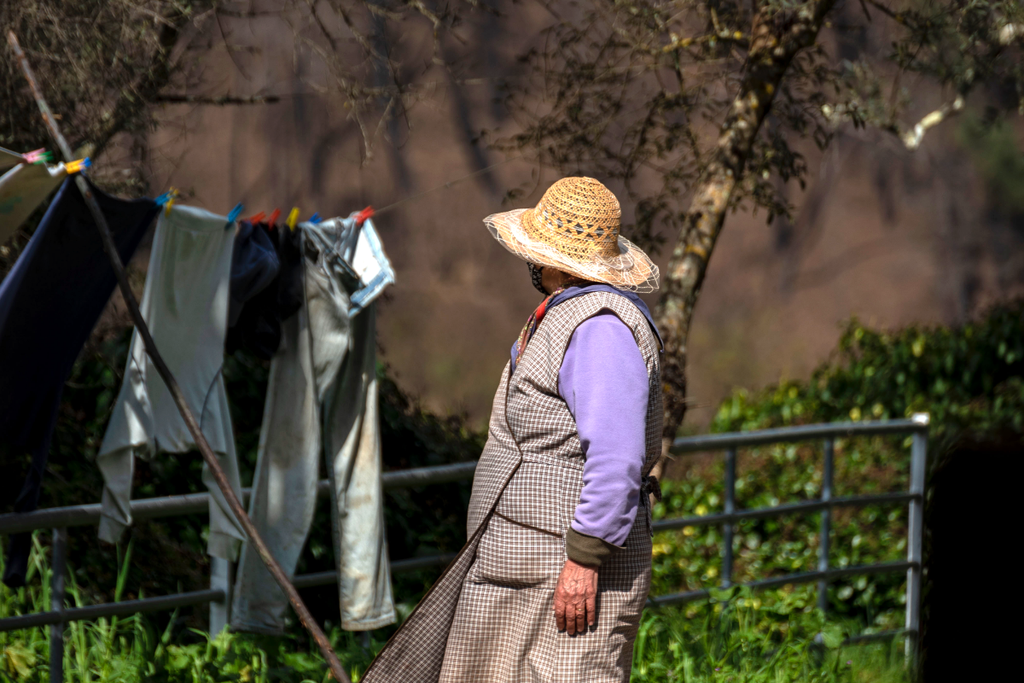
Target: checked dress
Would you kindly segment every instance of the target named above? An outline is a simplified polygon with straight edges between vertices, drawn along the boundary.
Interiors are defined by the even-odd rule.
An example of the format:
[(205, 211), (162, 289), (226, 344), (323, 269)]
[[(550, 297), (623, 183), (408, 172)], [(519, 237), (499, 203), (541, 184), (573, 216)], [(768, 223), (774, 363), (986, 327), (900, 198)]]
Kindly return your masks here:
[[(599, 569), (596, 628), (574, 636), (557, 631), (553, 613), (553, 592), (566, 557), (564, 538), (581, 497), (584, 456), (574, 419), (558, 390), (558, 373), (573, 332), (582, 322), (607, 309), (619, 317), (632, 331), (647, 368), (650, 385), (646, 430), (645, 476), (660, 455), (662, 415), (658, 340), (645, 317), (627, 298), (605, 291), (574, 297), (550, 309), (539, 325), (513, 374), (507, 365), (492, 408), (488, 440), (476, 471), (467, 522), (469, 541), (410, 617), (387, 644), (361, 680), (367, 683), (465, 683), (484, 681), (491, 683), (621, 683), (629, 680), (633, 644), (650, 584), (651, 522), (645, 495), (624, 549), (614, 554)], [(609, 368), (614, 368), (615, 358), (608, 358)]]

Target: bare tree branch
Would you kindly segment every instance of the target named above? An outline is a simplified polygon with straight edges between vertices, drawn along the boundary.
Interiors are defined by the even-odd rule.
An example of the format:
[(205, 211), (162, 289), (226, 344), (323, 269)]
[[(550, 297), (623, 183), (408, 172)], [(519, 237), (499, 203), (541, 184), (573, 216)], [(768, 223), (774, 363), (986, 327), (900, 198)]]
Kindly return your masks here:
[(951, 116), (960, 112), (964, 106), (964, 99), (962, 95), (958, 95), (952, 102), (946, 104), (925, 116), (914, 126), (900, 135), (901, 139), (906, 147), (912, 150), (918, 148), (927, 130), (937, 125)]
[(91, 141), (91, 155), (99, 156), (115, 135), (123, 130), (128, 122), (139, 117), (161, 88), (167, 85), (172, 74), (171, 53), (178, 39), (181, 26), (189, 17), (182, 10), (177, 9), (163, 19), (159, 35), (158, 48), (151, 65), (137, 80), (131, 87), (123, 89), (114, 105), (103, 118), (105, 123)]

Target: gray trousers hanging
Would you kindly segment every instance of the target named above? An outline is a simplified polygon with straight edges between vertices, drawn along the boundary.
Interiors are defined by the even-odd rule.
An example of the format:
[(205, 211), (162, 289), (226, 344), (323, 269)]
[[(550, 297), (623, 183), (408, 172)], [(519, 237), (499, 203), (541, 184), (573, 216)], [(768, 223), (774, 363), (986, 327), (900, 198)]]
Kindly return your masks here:
[[(155, 341), (198, 421), (203, 433), (237, 495), (241, 493), (232, 422), (222, 373), (234, 231), (225, 227), (228, 219), (199, 208), (177, 205), (168, 213), (161, 212), (155, 233), (144, 292), (140, 308)], [(116, 543), (132, 520), (130, 504), (135, 456), (148, 460), (160, 454), (187, 453), (197, 447), (162, 379), (158, 375), (136, 329), (121, 388), (96, 461), (104, 480), (99, 538)], [(245, 534), (208, 467), (204, 463), (202, 479), (210, 492), (208, 554), (228, 560), (237, 558), (238, 547)]]
[[(314, 515), (320, 453), (324, 454), (330, 483), (334, 551), (338, 569), (342, 629), (371, 630), (395, 622), (384, 525), (381, 480), (381, 460), (376, 371), (375, 309), (372, 305), (351, 318), (349, 295), (331, 268), (304, 260), (306, 306), (283, 324), (281, 346), (272, 363), (249, 514), (273, 554), (289, 574), (293, 576)], [(274, 634), (282, 633), (288, 601), (253, 549), (246, 543), (239, 562), (231, 619), (233, 629)]]

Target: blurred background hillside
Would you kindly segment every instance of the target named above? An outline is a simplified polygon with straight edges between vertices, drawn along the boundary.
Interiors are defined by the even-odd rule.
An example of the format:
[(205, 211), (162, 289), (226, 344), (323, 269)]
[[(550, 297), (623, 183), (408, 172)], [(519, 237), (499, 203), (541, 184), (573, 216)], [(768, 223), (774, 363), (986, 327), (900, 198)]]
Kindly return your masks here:
[[(550, 16), (536, 4), (500, 3), (501, 20), (484, 12), (470, 13), (449, 56), (456, 67), (432, 65), (429, 27), (379, 37), (400, 56), (417, 94), (393, 118), (358, 120), (336, 92), (332, 73), (313, 41), (313, 20), (278, 15), (255, 3), (233, 3), (238, 12), (194, 22), (187, 45), (199, 67), (179, 76), (171, 91), (196, 95), (277, 96), (279, 102), (238, 106), (165, 104), (157, 112), (159, 127), (145, 138), (146, 154), (128, 140), (104, 164), (142, 167), (151, 195), (176, 185), (189, 195), (184, 201), (225, 213), (238, 201), (250, 212), (300, 206), (303, 215), (346, 215), (367, 205), (389, 207), (377, 221), (398, 276), (380, 315), (380, 343), (400, 385), (438, 412), (466, 412), (474, 425), (482, 426), (509, 347), (537, 300), (523, 265), (490, 239), (480, 220), (491, 212), (534, 204), (557, 173), (487, 146), (519, 129), (503, 99), (522, 64), (517, 57), (535, 47)], [(763, 214), (730, 214), (696, 312), (688, 362), (691, 429), (706, 428), (720, 400), (736, 387), (757, 388), (781, 378), (803, 378), (834, 348), (843, 321), (854, 315), (873, 326), (892, 328), (914, 323), (957, 323), (971, 318), (986, 306), (1023, 291), (1024, 272), (1024, 171), (1011, 155), (1021, 148), (1021, 129), (981, 130), (988, 94), (979, 91), (963, 116), (930, 131), (919, 150), (909, 151), (892, 135), (846, 127), (823, 154), (811, 142), (801, 145), (812, 169), (805, 192), (794, 184), (783, 190), (797, 209), (792, 220), (780, 219), (766, 227)], [(933, 109), (942, 101), (935, 88), (909, 80), (912, 119)], [(826, 28), (822, 40), (829, 50), (851, 50)], [(885, 44), (883, 29), (861, 38), (866, 50)], [(657, 259), (664, 266), (673, 236), (663, 235), (669, 242)], [(134, 260), (142, 268), (148, 255), (143, 249)], [(633, 208), (624, 202), (625, 219), (629, 222)]]

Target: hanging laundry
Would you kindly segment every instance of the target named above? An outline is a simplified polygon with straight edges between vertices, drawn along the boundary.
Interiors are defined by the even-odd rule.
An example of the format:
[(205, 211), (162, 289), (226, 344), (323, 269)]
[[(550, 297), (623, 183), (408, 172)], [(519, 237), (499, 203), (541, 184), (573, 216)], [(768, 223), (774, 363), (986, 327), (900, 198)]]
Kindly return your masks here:
[(354, 283), (355, 289), (352, 293), (349, 313), (352, 317), (378, 297), (387, 286), (395, 282), (395, 273), (386, 256), (372, 220), (357, 221), (358, 212), (347, 218), (334, 218), (316, 224), (319, 229), (305, 233), (323, 259), (329, 263), (347, 283)]
[[(284, 321), (281, 345), (271, 368), (249, 513), (256, 527), (285, 571), (293, 575), (308, 534), (315, 507), (320, 453), (326, 460), (331, 490), (331, 513), (335, 556), (338, 570), (342, 629), (371, 630), (395, 622), (384, 522), (376, 360), (375, 308), (369, 295), (363, 295), (365, 309), (352, 303), (357, 293), (383, 289), (377, 284), (379, 273), (394, 275), (371, 222), (359, 228), (353, 219), (333, 219), (316, 224), (302, 223), (305, 306)], [(246, 543), (240, 558), (231, 621), (236, 630), (282, 634), (288, 601), (253, 549)], [(368, 247), (378, 266), (362, 268), (369, 280), (361, 280), (352, 264)]]
[[(174, 205), (169, 212), (160, 212), (140, 310), (171, 373), (175, 375), (186, 400), (237, 495), (241, 497), (233, 430), (221, 371), (228, 310), (234, 231), (225, 218), (197, 208)], [(132, 520), (130, 502), (134, 457), (149, 459), (161, 453), (186, 453), (197, 448), (164, 383), (151, 363), (136, 329), (132, 342), (123, 383), (97, 459), (104, 481), (99, 537), (115, 543)], [(207, 551), (218, 558), (234, 559), (244, 533), (205, 464), (202, 478), (210, 493), (210, 528)]]
[(0, 177), (0, 245), (6, 243), (28, 217), (58, 186), (67, 175), (64, 165), (50, 166), (44, 163), (20, 163)]
[(281, 321), (295, 314), (303, 303), (302, 277), (301, 232), (285, 229), (269, 230), (266, 223), (258, 223), (253, 230), (263, 232), (275, 248), (279, 265), (278, 274), (267, 287), (245, 302), (240, 312), (230, 325), (227, 336), (226, 351), (232, 353), (241, 348), (245, 348), (264, 360), (271, 360), (278, 349), (281, 339)]
[(244, 304), (265, 290), (277, 277), (280, 265), (276, 249), (267, 231), (259, 228), (249, 221), (241, 221), (238, 225), (233, 248), (230, 283), (230, 298), (228, 312), (228, 324), (229, 328), (236, 324), (242, 312)]
[[(64, 183), (14, 267), (0, 285), (0, 448), (16, 455), (31, 454), (32, 465), (13, 509), (18, 513), (35, 510), (62, 390), (75, 360), (111, 296), (116, 280), (92, 217), (77, 187), (69, 180)], [(128, 262), (159, 209), (151, 199), (123, 200), (107, 195), (93, 185), (92, 190), (108, 222), (122, 260)], [(23, 586), (31, 535), (21, 534), (12, 537), (3, 580), (10, 587)]]

